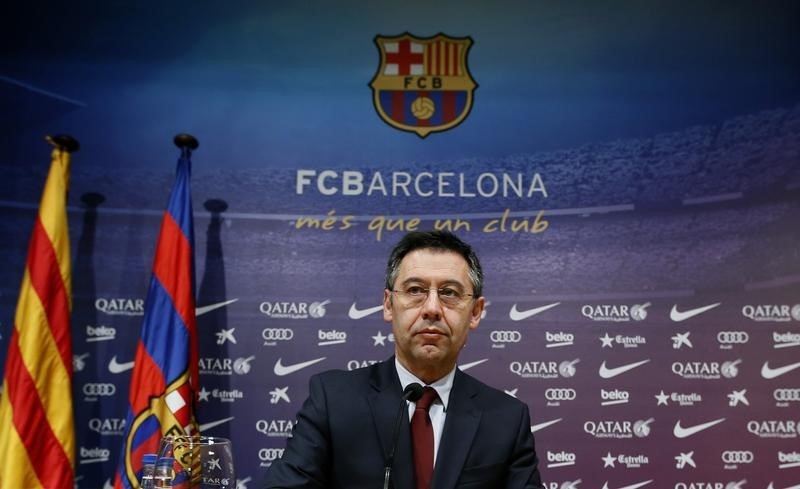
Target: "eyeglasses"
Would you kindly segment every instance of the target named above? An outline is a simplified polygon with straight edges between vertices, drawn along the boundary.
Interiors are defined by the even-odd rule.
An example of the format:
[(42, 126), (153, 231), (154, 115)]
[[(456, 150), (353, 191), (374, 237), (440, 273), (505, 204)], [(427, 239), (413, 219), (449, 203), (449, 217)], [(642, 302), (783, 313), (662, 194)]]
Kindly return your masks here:
[(402, 290), (395, 289), (391, 291), (397, 293), (399, 298), (404, 306), (409, 307), (417, 307), (423, 304), (427, 299), (431, 290), (436, 291), (439, 300), (444, 306), (452, 308), (460, 306), (473, 295), (459, 291), (458, 289), (448, 286), (437, 288), (428, 288), (411, 285)]

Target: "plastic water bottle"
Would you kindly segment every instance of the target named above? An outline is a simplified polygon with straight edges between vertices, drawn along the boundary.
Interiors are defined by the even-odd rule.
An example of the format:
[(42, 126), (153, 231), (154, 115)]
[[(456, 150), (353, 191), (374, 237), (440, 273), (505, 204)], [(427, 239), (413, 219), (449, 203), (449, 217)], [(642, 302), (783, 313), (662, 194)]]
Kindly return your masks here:
[(174, 459), (170, 457), (161, 457), (156, 463), (153, 477), (154, 483), (154, 488), (159, 489), (172, 489), (173, 477), (173, 467)]
[(142, 458), (142, 466), (140, 478), (140, 485), (141, 489), (154, 489), (154, 478), (155, 466), (157, 458), (157, 454), (144, 454)]

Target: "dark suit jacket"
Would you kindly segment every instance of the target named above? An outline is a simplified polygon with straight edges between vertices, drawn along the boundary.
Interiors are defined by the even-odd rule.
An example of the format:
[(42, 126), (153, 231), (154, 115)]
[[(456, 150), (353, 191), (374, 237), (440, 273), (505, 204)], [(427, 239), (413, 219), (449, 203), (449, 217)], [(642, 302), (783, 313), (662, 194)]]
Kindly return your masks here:
[[(394, 358), (372, 366), (352, 371), (329, 371), (311, 377), (309, 396), (298, 414), (298, 420), (281, 459), (274, 462), (268, 471), (264, 488), (382, 489), (384, 479), (384, 469), (392, 441), (392, 434), (402, 395), (401, 385), (395, 369)], [(489, 386), (456, 369), (432, 481), (432, 489), (492, 489), (541, 488), (541, 483), (527, 405)], [(403, 417), (392, 470), (392, 486), (396, 489), (415, 489), (408, 415)]]

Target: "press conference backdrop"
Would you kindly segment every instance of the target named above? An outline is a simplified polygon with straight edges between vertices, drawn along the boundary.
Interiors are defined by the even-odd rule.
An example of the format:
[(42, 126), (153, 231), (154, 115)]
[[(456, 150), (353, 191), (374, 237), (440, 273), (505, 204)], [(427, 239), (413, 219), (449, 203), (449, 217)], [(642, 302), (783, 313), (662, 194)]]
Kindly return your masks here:
[[(462, 352), (460, 368), (529, 404), (546, 488), (787, 488), (800, 486), (800, 251), (800, 72), (797, 4), (730, 2), (708, 5), (685, 3), (404, 2), (397, 5), (352, 2), (218, 5), (210, 2), (175, 2), (158, 6), (87, 2), (57, 12), (16, 4), (4, 35), (3, 51), (1, 181), (0, 355), (5, 355), (30, 232), (49, 159), (43, 135), (68, 132), (83, 143), (73, 162), (69, 214), (74, 266), (73, 349), (78, 488), (109, 485), (121, 450), (129, 380), (158, 229), (178, 154), (171, 137), (189, 131), (201, 141), (193, 161), (200, 379), (199, 419), (205, 433), (233, 439), (239, 489), (252, 488), (283, 450), (312, 374), (328, 369), (357, 369), (388, 358), (394, 341), (380, 311), (385, 261), (391, 247), (406, 229), (451, 229), (476, 247), (486, 271), (486, 315)], [(470, 105), (459, 125), (421, 137), (413, 130), (426, 119), (410, 119), (404, 131), (380, 117), (389, 110), (369, 85), (383, 67), (379, 39), (408, 33), (421, 45), (437, 34), (472, 41), (459, 68)], [(398, 91), (421, 96), (435, 92), (433, 76)]]

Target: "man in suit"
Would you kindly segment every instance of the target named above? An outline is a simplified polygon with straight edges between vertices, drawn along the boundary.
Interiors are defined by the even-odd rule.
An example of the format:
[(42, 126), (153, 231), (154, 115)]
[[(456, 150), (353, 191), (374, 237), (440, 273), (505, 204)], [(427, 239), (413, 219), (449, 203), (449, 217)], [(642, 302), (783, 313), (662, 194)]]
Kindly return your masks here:
[[(350, 372), (330, 371), (311, 377), (309, 396), (298, 414), (297, 423), (281, 459), (274, 462), (267, 474), (265, 488), (380, 489), (390, 477), (384, 467), (391, 462), (391, 487), (398, 489), (483, 489), (542, 488), (527, 405), (456, 369), (456, 361), (470, 331), (478, 326), (486, 302), (482, 295), (483, 275), (480, 264), (471, 247), (449, 232), (409, 232), (392, 250), (387, 268), (382, 311), (386, 322), (391, 322), (395, 341), (395, 356), (383, 362)], [(403, 401), (404, 388), (413, 383), (431, 387), (417, 400), (419, 392), (409, 394), (415, 402)], [(396, 447), (392, 458), (396, 419), (400, 421)], [(399, 408), (408, 411), (397, 418)]]

